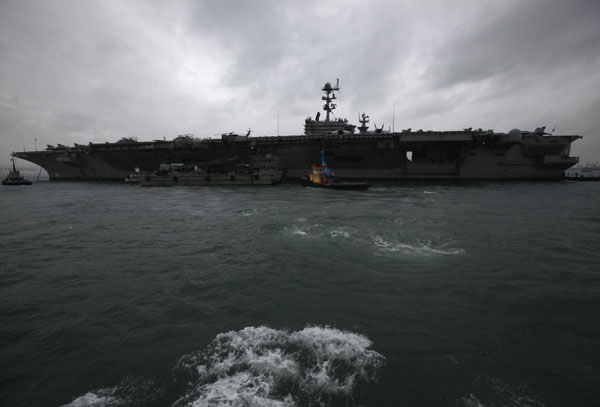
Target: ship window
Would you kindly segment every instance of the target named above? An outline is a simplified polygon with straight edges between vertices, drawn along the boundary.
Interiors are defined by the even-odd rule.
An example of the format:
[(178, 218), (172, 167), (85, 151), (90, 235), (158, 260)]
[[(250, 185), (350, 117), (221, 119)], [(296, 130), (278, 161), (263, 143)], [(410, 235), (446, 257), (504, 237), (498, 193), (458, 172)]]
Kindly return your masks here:
[(406, 155), (407, 161), (412, 162), (413, 152), (411, 151), (406, 151)]

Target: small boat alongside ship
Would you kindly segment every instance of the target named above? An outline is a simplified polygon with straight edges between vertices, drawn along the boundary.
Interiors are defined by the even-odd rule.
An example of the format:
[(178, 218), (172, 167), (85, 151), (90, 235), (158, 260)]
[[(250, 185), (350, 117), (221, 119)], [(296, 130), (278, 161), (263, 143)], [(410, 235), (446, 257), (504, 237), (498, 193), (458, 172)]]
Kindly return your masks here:
[(281, 167), (281, 159), (277, 156), (269, 154), (263, 156), (253, 156), (248, 163), (239, 163), (237, 157), (191, 164), (179, 163), (161, 164), (157, 172), (131, 175), (130, 180), (139, 179), (142, 186), (147, 187), (198, 186), (265, 185), (270, 185), (278, 183), (283, 179), (284, 173)]
[(25, 185), (32, 185), (32, 182), (25, 179), (16, 168), (15, 163), (14, 157), (11, 158), (13, 169), (8, 174), (2, 181), (2, 185), (16, 186)]
[(577, 166), (567, 169), (564, 174), (563, 179), (567, 180), (582, 181), (600, 181), (600, 165), (596, 163), (592, 165), (581, 166)]
[(364, 190), (368, 188), (369, 184), (361, 182), (340, 182), (338, 178), (325, 161), (325, 152), (321, 151), (321, 165), (312, 165), (310, 173), (304, 175), (301, 179), (304, 186), (310, 187), (334, 189), (357, 190)]

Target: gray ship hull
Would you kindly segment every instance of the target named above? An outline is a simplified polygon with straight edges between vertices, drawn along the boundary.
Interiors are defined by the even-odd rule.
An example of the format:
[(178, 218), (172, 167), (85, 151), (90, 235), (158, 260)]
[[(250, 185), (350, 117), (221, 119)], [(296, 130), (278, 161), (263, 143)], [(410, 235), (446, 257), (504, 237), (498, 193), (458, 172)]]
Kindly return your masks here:
[(413, 132), (365, 134), (341, 134), (264, 137), (242, 137), (205, 140), (137, 142), (93, 144), (68, 148), (13, 153), (18, 157), (42, 166), (48, 173), (51, 180), (121, 180), (134, 171), (153, 171), (162, 163), (181, 162), (190, 163), (235, 157), (248, 161), (252, 155), (272, 153), (280, 156), (288, 178), (299, 178), (320, 156), (320, 151), (325, 150), (328, 161), (340, 177), (348, 179), (386, 179), (390, 180), (447, 179), (560, 179), (564, 170), (578, 163), (578, 158), (569, 156), (570, 144), (581, 136), (553, 136), (523, 132), (518, 138), (502, 133), (464, 130), (451, 132)]

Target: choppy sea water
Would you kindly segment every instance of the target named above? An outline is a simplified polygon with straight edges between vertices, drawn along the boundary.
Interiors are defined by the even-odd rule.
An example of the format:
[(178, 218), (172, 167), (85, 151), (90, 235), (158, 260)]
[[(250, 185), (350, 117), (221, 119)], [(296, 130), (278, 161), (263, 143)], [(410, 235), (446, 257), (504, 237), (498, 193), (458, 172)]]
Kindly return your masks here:
[(600, 404), (600, 183), (553, 182), (380, 183), (365, 192), (309, 189), (293, 184), (268, 187), (146, 189), (135, 185), (39, 182), (30, 187), (0, 188), (0, 406), (579, 406)]

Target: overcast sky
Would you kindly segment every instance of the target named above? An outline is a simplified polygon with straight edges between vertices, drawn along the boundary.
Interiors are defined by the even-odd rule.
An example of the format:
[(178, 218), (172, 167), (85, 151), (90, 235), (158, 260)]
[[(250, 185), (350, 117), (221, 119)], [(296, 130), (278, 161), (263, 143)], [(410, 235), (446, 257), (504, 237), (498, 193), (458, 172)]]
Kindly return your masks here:
[(506, 132), (515, 127), (530, 130), (543, 125), (557, 134), (579, 134), (585, 138), (574, 143), (571, 151), (583, 161), (600, 161), (600, 1), (552, 0), (450, 1), (325, 1), (121, 1), (0, 0), (0, 158), (8, 160), (10, 151), (34, 148), (34, 138), (39, 150), (46, 145), (114, 141), (126, 136), (150, 141), (189, 133), (208, 138), (226, 132), (253, 129), (253, 135), (277, 135), (278, 117), (280, 134), (302, 134), (304, 119), (321, 109), (320, 89), (325, 82), (341, 79), (337, 115), (356, 123), (359, 111), (370, 115), (372, 124), (391, 126), (395, 108), (395, 129), (451, 130), (472, 127)]

